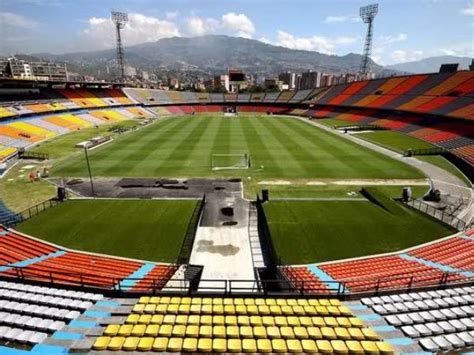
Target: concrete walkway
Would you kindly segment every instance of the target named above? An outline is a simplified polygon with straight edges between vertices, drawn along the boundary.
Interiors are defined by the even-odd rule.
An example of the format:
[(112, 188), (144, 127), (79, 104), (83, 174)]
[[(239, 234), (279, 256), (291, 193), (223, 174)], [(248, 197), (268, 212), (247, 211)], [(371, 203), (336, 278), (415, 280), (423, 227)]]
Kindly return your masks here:
[(436, 166), (412, 157), (403, 157), (401, 154), (362, 139), (358, 138), (356, 134), (346, 134), (305, 118), (290, 116), (306, 123), (317, 127), (330, 133), (335, 134), (390, 157), (403, 162), (423, 172), (431, 181), (435, 187), (441, 191), (444, 196), (452, 203), (461, 199), (465, 200), (465, 205), (456, 213), (457, 217), (468, 223), (474, 218), (474, 206), (473, 206), (474, 192), (472, 186), (468, 186), (460, 179), (449, 172)]

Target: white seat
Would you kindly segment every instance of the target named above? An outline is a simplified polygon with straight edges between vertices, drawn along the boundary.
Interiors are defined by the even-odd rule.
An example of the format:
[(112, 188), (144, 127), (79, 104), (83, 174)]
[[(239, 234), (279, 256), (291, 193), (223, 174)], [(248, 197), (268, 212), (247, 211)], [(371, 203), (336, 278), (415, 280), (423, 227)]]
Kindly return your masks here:
[(409, 325), (413, 324), (413, 320), (406, 314), (400, 314), (398, 315), (397, 316), (400, 321), (401, 321), (403, 325)]
[(449, 309), (441, 309), (440, 312), (444, 315), (445, 315), (447, 319), (454, 319), (456, 318), (456, 314), (455, 314)]
[(418, 301), (424, 299), (418, 294), (420, 293), (414, 292), (409, 294), (411, 298), (412, 301), (415, 302), (413, 301)]
[(402, 312), (407, 312), (408, 310), (408, 309), (405, 305), (404, 303), (400, 302), (398, 303), (393, 303), (392, 305), (396, 308), (397, 312), (404, 313)]
[(400, 294), (400, 298), (405, 302), (411, 302), (412, 300), (411, 296), (409, 295), (411, 294)]
[(388, 312), (384, 306), (382, 305), (377, 304), (377, 305), (372, 306), (373, 311), (379, 314), (388, 314)]
[(28, 330), (24, 330), (19, 334), (18, 335), (15, 340), (21, 343), (27, 343), (29, 339), (33, 336), (35, 332), (33, 331)]
[(9, 314), (3, 321), (5, 322), (3, 323), (10, 324), (15, 324), (15, 321), (21, 316), (17, 314)]
[(79, 318), (80, 312), (76, 311), (71, 311), (67, 313), (64, 318), (68, 320), (72, 320), (77, 318), (78, 316)]
[(4, 336), (11, 328), (6, 326), (0, 326), (0, 338), (3, 338)]
[(66, 324), (65, 322), (61, 321), (54, 321), (53, 324), (52, 322), (48, 328), (48, 330), (53, 332), (62, 329)]
[(417, 324), (412, 327), (419, 333), (419, 335), (422, 337), (428, 336), (432, 334), (430, 329), (423, 324)]
[(86, 302), (82, 302), (79, 307), (81, 309), (85, 310), (89, 308), (93, 305), (93, 303), (89, 301), (84, 301)]
[[(458, 301), (456, 301), (455, 296), (451, 297), (447, 297), (442, 300), (446, 305), (442, 307), (454, 307), (459, 306)], [(438, 300), (440, 300), (439, 298)]]
[(443, 297), (448, 297), (450, 296), (449, 292), (448, 292), (445, 290), (438, 290), (434, 292), (439, 296), (436, 297), (445, 298)]
[(430, 308), (423, 302), (425, 301), (416, 301), (413, 303), (417, 306), (418, 310), (426, 310)]
[(414, 324), (419, 324), (424, 322), (423, 318), (418, 314), (420, 313), (409, 313), (408, 315), (412, 320)]
[(430, 299), (429, 300), (425, 300), (424, 302), (429, 308), (430, 309), (435, 309), (439, 308), (439, 304), (434, 301), (435, 300)]
[(389, 297), (391, 296), (388, 296), (384, 295), (386, 296), (381, 296), (380, 299), (381, 299), (383, 304), (392, 303), (393, 303), (391, 298)]
[(53, 320), (49, 319), (42, 319), (35, 327), (36, 329), (43, 330), (48, 330), (50, 325), (53, 323)]
[(58, 309), (54, 316), (55, 318), (60, 319), (65, 319), (66, 315), (70, 312), (68, 310), (64, 309)]
[(69, 307), (71, 308), (78, 309), (82, 302), (83, 301), (77, 300), (73, 300), (69, 303)]
[(451, 333), (455, 331), (455, 329), (451, 324), (446, 321), (442, 321), (437, 324), (443, 329), (444, 333)]
[(385, 317), (386, 321), (391, 325), (396, 326), (401, 326), (403, 324), (401, 320), (395, 315), (390, 315)]
[(418, 311), (418, 307), (413, 303), (415, 302), (405, 302), (405, 306), (410, 310), (408, 311)]
[(461, 339), (455, 334), (450, 334), (444, 336), (446, 340), (450, 343), (451, 343), (452, 347), (459, 348), (464, 347), (465, 345), (464, 341)]
[(377, 297), (371, 297), (372, 302), (374, 305), (377, 304), (383, 304), (383, 302), (381, 298), (376, 296)]
[(396, 313), (398, 312), (396, 307), (393, 306), (393, 304), (385, 304), (381, 306), (384, 307), (386, 311), (386, 314), (391, 314)]
[(470, 330), (474, 329), (474, 320), (470, 318), (463, 318), (458, 320), (465, 325), (468, 330)]
[(24, 327), (31, 317), (30, 316), (22, 315), (23, 316), (19, 316), (14, 322), (14, 324), (20, 326), (20, 327)]
[(433, 316), (430, 312), (426, 311), (421, 311), (423, 312), (419, 312), (419, 315), (423, 318), (424, 322), (431, 322), (435, 321), (435, 317), (433, 317)]
[(438, 321), (446, 320), (448, 318), (445, 315), (438, 310), (433, 310), (428, 312)]
[(420, 336), (419, 332), (412, 326), (402, 326), (401, 329), (405, 335), (406, 335), (412, 338), (415, 338)]
[(443, 333), (443, 330), (437, 323), (433, 322), (434, 323), (429, 323), (425, 324), (427, 328), (429, 328), (432, 334), (434, 335), (438, 335)]
[(420, 292), (418, 293), (423, 300), (424, 298), (424, 300), (433, 298), (437, 297), (437, 294), (433, 291), (430, 291), (426, 292)]
[(389, 296), (392, 301), (392, 303), (397, 303), (404, 302), (404, 300), (398, 295), (391, 295)]
[(47, 334), (39, 332), (37, 332), (31, 336), (28, 341), (32, 344), (38, 344), (45, 340), (47, 338)]
[(470, 299), (465, 297), (468, 295), (465, 295), (461, 296), (455, 296), (451, 298), (456, 301), (458, 306), (465, 305), (466, 305), (470, 303), (471, 301), (467, 300)]
[(473, 298), (472, 294), (466, 294), (460, 297), (464, 298), (468, 303), (473, 304), (474, 302), (474, 296)]
[(445, 339), (445, 337), (440, 335), (440, 336), (433, 337), (432, 340), (443, 350), (450, 350), (452, 347), (451, 343)]
[(434, 353), (438, 352), (439, 348), (438, 344), (434, 342), (431, 338), (423, 338), (419, 340), (419, 342), (423, 348), (424, 349), (432, 353)]
[(22, 331), (21, 329), (17, 328), (10, 328), (10, 330), (6, 332), (5, 336), (4, 334), (4, 339), (12, 341), (16, 339), (16, 338)]
[(474, 306), (463, 306), (459, 308), (465, 312), (470, 316), (474, 316)]
[(454, 307), (449, 309), (459, 318), (463, 318), (468, 316), (467, 313), (462, 310), (461, 307)]
[(452, 320), (447, 321), (455, 328), (457, 332), (464, 331), (468, 330), (467, 329), (467, 328), (463, 323), (456, 319)]
[(474, 344), (474, 336), (471, 335), (467, 332), (462, 332), (457, 334), (460, 339), (467, 345), (465, 346), (473, 346)]
[(40, 323), (42, 319), (38, 317), (32, 317), (27, 321), (26, 326), (27, 326), (31, 328), (36, 328), (39, 323)]

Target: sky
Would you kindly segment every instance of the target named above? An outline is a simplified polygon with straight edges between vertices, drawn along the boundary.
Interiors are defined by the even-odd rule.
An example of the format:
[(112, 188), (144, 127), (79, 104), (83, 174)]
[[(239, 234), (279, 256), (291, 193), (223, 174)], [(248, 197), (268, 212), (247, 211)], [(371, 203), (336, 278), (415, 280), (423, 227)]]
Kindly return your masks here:
[[(367, 5), (373, 1), (351, 0), (0, 0), (0, 55), (27, 54), (46, 52), (63, 53), (111, 48), (115, 46), (115, 31), (109, 15), (112, 10), (127, 12), (130, 19), (123, 31), (124, 46), (156, 41), (162, 38), (178, 36), (190, 37), (208, 34), (221, 34), (250, 38), (290, 48), (316, 51), (327, 54), (344, 55), (348, 53), (362, 53), (366, 29), (358, 14), (359, 7)], [(474, 56), (474, 0), (379, 0), (379, 13), (375, 17), (372, 57), (378, 64), (386, 65), (416, 60), (427, 57), (443, 55)]]

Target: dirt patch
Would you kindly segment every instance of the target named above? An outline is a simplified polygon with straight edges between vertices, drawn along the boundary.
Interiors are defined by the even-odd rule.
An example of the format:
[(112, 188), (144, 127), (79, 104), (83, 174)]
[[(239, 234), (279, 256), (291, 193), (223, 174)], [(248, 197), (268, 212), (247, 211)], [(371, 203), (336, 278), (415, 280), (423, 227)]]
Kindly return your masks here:
[(367, 179), (365, 180), (345, 180), (333, 181), (332, 184), (339, 185), (355, 185), (359, 186), (370, 185), (385, 185), (402, 186), (406, 185), (417, 186), (425, 186), (429, 184), (426, 180), (412, 179), (413, 180), (407, 179)]
[(290, 181), (282, 180), (274, 180), (270, 181), (261, 181), (257, 183), (260, 185), (291, 185), (291, 183)]

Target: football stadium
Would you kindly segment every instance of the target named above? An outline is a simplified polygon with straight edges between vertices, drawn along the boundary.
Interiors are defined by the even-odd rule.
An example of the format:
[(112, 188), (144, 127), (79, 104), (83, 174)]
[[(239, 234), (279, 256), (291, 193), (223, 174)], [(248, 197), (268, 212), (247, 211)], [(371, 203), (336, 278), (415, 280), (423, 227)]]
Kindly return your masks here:
[(137, 352), (385, 354), (408, 353), (467, 353), (474, 350), (474, 88), (474, 60), (469, 71), (444, 63), (437, 72), (393, 74), (374, 78), (367, 74), (372, 26), (377, 6), (361, 7), (361, 17), (369, 27), (360, 75), (354, 79), (312, 87), (256, 91), (238, 90), (244, 79), (229, 70), (237, 91), (195, 90), (137, 84), (125, 78), (122, 61), (127, 61), (127, 47), (122, 48), (120, 31), (126, 32), (127, 13), (111, 13), (117, 30), (117, 62), (123, 76), (107, 81), (14, 76), (16, 62), (7, 59), (0, 85), (0, 354), (33, 354)]

